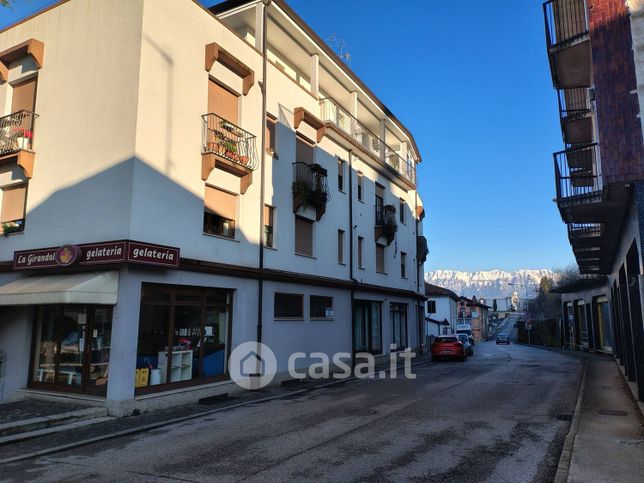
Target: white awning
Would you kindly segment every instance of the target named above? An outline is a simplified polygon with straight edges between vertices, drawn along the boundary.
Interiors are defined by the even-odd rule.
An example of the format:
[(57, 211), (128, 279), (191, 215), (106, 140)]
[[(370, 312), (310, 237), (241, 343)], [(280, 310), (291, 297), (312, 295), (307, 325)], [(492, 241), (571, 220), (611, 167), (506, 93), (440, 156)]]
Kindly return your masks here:
[(0, 287), (0, 306), (30, 305), (43, 304), (92, 304), (115, 305), (117, 301), (118, 287), (118, 272), (114, 271), (100, 272), (29, 277), (16, 280)]

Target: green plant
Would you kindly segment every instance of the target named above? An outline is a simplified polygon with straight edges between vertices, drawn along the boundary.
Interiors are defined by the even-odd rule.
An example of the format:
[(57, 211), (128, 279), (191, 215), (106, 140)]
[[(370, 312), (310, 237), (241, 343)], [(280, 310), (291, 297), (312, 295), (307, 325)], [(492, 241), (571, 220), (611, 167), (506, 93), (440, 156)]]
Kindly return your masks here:
[(2, 234), (6, 236), (12, 233), (18, 232), (22, 230), (22, 226), (19, 224), (15, 222), (4, 222), (0, 224), (0, 228), (2, 229)]

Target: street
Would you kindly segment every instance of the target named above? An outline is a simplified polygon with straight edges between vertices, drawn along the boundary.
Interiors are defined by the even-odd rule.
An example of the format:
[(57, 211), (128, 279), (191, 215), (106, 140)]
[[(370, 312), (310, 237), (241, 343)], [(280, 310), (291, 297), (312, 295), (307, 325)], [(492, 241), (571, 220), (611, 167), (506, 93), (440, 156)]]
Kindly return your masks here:
[(159, 429), (0, 467), (0, 480), (79, 481), (93, 480), (108, 481), (207, 481), (287, 481), (472, 481), (511, 482), (552, 480), (569, 423), (564, 416), (572, 414), (576, 400), (581, 364), (576, 358), (550, 351), (511, 344), (498, 346), (493, 341), (475, 344), (475, 355), (464, 362), (425, 363), (414, 366), (415, 380), (397, 379), (352, 381), (294, 397), (242, 407)]

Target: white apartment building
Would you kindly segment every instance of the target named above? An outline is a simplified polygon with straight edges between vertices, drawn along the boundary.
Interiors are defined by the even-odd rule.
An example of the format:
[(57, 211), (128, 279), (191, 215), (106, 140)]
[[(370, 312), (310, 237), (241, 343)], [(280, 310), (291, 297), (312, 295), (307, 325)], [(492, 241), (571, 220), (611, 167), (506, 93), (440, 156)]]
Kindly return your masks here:
[(192, 401), (233, 390), (227, 365), (231, 349), (246, 341), (261, 341), (273, 349), (282, 376), (291, 352), (367, 352), (385, 356), (391, 349), (418, 348), (423, 339), (424, 291), (422, 265), (428, 255), (421, 222), (424, 212), (416, 188), (416, 165), (421, 158), (412, 135), (375, 95), (283, 1), (227, 1), (209, 10), (193, 0), (63, 0), (0, 32), (0, 242), (0, 350), (7, 356), (1, 399), (44, 393), (90, 400), (119, 415)]
[(457, 305), (460, 299), (456, 293), (446, 288), (431, 284), (425, 282), (425, 293), (427, 297), (425, 315), (426, 335), (441, 335), (455, 332), (458, 313)]

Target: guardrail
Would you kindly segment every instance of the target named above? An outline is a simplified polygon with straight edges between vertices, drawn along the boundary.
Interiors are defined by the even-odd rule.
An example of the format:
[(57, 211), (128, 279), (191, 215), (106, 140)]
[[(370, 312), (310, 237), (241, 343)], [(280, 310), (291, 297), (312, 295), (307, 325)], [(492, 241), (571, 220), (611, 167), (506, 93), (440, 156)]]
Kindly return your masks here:
[(0, 155), (5, 155), (22, 149), (33, 151), (34, 122), (38, 115), (29, 111), (22, 110), (0, 118)]
[(213, 113), (202, 115), (202, 154), (215, 154), (234, 163), (252, 170), (257, 169), (259, 162), (255, 146), (256, 142), (256, 136), (250, 133), (221, 117)]

